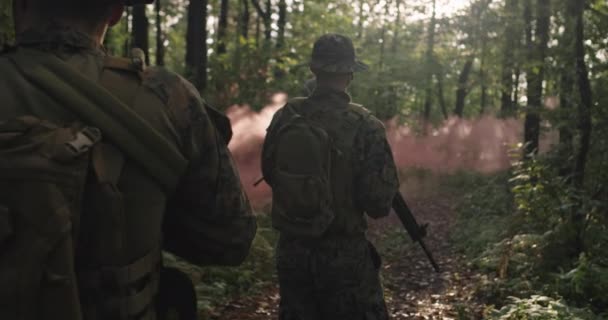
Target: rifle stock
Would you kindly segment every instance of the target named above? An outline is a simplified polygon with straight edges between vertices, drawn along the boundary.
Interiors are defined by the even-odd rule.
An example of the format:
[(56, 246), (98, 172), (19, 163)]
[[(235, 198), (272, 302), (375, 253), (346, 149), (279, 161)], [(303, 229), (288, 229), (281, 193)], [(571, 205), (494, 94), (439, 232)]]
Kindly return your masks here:
[(414, 242), (418, 242), (421, 247), (422, 248), (433, 267), (436, 272), (440, 272), (440, 268), (434, 259), (431, 253), (427, 248), (423, 240), (426, 235), (426, 231), (427, 225), (419, 225), (416, 220), (404, 199), (402, 195), (398, 192), (394, 197), (392, 205), (394, 210), (402, 224)]

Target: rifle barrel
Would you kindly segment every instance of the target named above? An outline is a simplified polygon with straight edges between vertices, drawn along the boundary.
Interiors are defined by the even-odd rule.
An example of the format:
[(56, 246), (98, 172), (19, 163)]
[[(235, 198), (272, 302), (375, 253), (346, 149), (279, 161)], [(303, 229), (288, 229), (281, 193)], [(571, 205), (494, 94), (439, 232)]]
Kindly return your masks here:
[(439, 273), (440, 269), (438, 265), (434, 259), (431, 253), (426, 246), (422, 238), (425, 236), (425, 228), (423, 228), (418, 224), (416, 220), (404, 199), (402, 195), (398, 192), (393, 200), (393, 208), (398, 217), (410, 236), (414, 242), (418, 242), (425, 253), (428, 259), (432, 265), (435, 271)]

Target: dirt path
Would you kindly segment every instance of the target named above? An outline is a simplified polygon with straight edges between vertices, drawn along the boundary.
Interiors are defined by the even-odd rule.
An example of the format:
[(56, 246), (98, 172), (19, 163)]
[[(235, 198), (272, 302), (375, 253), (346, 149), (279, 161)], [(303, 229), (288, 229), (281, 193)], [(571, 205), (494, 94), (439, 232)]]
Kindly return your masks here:
[[(475, 301), (473, 294), (476, 277), (466, 266), (464, 259), (457, 254), (449, 240), (450, 229), (453, 225), (455, 216), (451, 204), (455, 202), (436, 195), (432, 198), (424, 197), (412, 197), (408, 203), (421, 223), (430, 222), (429, 234), (425, 241), (443, 270), (439, 273), (434, 272), (421, 249), (412, 244), (394, 215), (371, 224), (369, 234), (371, 239), (377, 246), (384, 260), (382, 274), (388, 308), (392, 319), (480, 319), (481, 308)], [(214, 312), (210, 319), (225, 320), (256, 320), (277, 319), (277, 309), (279, 298), (277, 285), (273, 284), (254, 295), (239, 299)]]

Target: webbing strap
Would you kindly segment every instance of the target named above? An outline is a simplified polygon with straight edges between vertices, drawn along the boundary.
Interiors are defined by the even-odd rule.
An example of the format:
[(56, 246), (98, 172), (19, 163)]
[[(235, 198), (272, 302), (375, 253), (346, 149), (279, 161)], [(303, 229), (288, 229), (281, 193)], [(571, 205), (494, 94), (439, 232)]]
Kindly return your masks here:
[(107, 267), (91, 271), (83, 271), (78, 273), (79, 284), (84, 288), (91, 289), (96, 289), (98, 288), (107, 281), (111, 281), (116, 285), (123, 287), (138, 281), (150, 274), (160, 265), (161, 257), (161, 252), (159, 248), (156, 248), (141, 258), (128, 265), (120, 267)]
[(150, 280), (142, 290), (134, 294), (121, 297), (110, 298), (102, 304), (101, 308), (111, 314), (119, 314), (123, 316), (122, 318), (126, 318), (133, 317), (142, 313), (148, 308), (152, 306), (152, 303), (156, 294), (158, 285), (158, 277), (153, 277), (155, 278)]
[(10, 56), (12, 60), (30, 81), (52, 97), (61, 105), (66, 107), (79, 116), (86, 122), (99, 128), (110, 141), (121, 149), (124, 154), (135, 161), (168, 190), (172, 191), (177, 184), (179, 179), (187, 167), (187, 161), (177, 149), (144, 120), (104, 88), (97, 83), (83, 76), (70, 66), (51, 54), (39, 54), (32, 50), (21, 48), (22, 54)]

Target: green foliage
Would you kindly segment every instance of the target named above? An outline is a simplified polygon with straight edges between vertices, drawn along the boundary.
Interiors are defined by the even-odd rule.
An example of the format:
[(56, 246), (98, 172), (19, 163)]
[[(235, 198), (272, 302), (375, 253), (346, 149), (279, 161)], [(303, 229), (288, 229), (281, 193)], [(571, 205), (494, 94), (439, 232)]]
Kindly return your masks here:
[(527, 299), (521, 299), (514, 297), (509, 298), (509, 303), (499, 310), (495, 310), (490, 313), (487, 318), (489, 320), (584, 320), (601, 319), (588, 311), (570, 307), (561, 300), (557, 300), (549, 297), (537, 295), (534, 295)]
[(488, 319), (597, 319), (593, 312), (597, 314), (607, 311), (608, 273), (608, 240), (604, 201), (592, 200), (581, 190), (574, 189), (567, 178), (561, 177), (555, 165), (554, 153), (544, 158), (531, 159), (515, 164), (511, 174), (488, 177), (480, 181), (473, 178), (459, 180), (470, 185), (462, 188), (472, 191), (465, 195), (459, 209), (459, 218), (453, 238), (461, 249), (472, 259), (473, 266), (485, 275), (478, 285), (478, 294), (484, 301), (503, 307), (492, 312)]
[(451, 178), (455, 189), (471, 191), (464, 194), (458, 208), (459, 218), (452, 237), (463, 251), (471, 256), (476, 256), (491, 248), (493, 244), (499, 242), (506, 237), (510, 216), (512, 195), (506, 186), (508, 177), (505, 173), (490, 177), (473, 174), (467, 174), (461, 173), (458, 179)]

